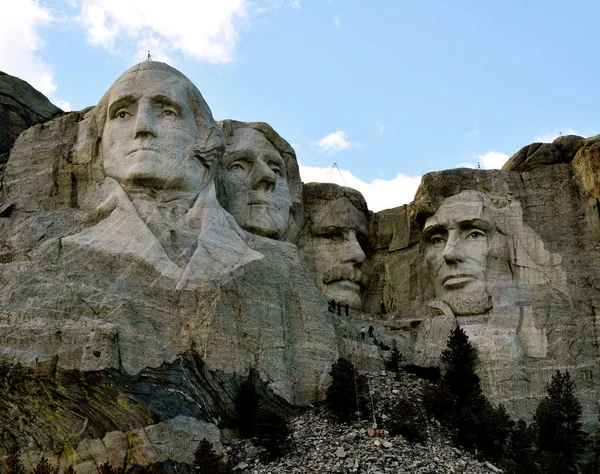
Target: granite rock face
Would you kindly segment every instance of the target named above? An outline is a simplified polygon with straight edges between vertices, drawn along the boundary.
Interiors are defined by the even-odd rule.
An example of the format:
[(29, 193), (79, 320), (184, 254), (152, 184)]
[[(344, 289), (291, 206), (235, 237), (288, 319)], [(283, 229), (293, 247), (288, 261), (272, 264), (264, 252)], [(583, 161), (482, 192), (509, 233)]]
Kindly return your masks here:
[[(233, 423), (237, 391), (244, 380), (253, 376), (263, 398), (285, 410), (322, 399), (329, 380), (329, 369), (345, 344), (335, 331), (337, 316), (330, 314), (305, 260), (294, 244), (246, 233), (217, 202), (214, 180), (215, 168), (226, 143), (199, 91), (179, 72), (160, 62), (138, 64), (121, 76), (96, 107), (86, 112), (68, 113), (48, 123), (28, 128), (17, 140), (11, 153), (1, 195), (0, 242), (0, 362), (19, 368), (33, 381), (21, 389), (20, 411), (31, 413), (40, 403), (47, 407), (37, 422), (27, 424), (19, 416), (2, 420), (9, 443), (23, 447), (33, 456), (45, 454), (62, 463), (74, 463), (78, 472), (92, 472), (102, 462), (122, 459), (126, 455), (144, 464), (171, 461), (189, 463), (197, 442), (204, 437), (219, 442), (220, 430)], [(150, 440), (154, 436), (169, 440), (160, 450)], [(48, 392), (38, 400), (37, 383)], [(89, 397), (67, 397), (64, 391)], [(91, 372), (100, 379), (90, 384)]]
[(502, 402), (513, 416), (529, 418), (554, 372), (568, 370), (575, 377), (579, 398), (583, 404), (586, 425), (590, 428), (596, 423), (598, 384), (597, 300), (600, 295), (599, 252), (600, 225), (594, 172), (597, 159), (595, 141), (591, 139), (580, 144), (576, 156), (567, 163), (538, 164), (523, 172), (458, 169), (431, 173), (424, 176), (412, 204), (378, 214), (373, 226), (378, 249), (374, 257), (374, 267), (384, 274), (383, 296), (392, 314), (386, 324), (394, 331), (411, 334), (414, 346), (408, 355), (415, 364), (435, 366), (451, 329), (458, 323), (478, 349), (481, 362), (479, 371), (486, 394), (494, 403)]
[[(250, 380), (261, 400), (289, 414), (295, 407), (324, 399), (331, 364), (344, 355), (366, 370), (380, 370), (395, 346), (408, 364), (437, 365), (450, 330), (460, 324), (478, 349), (483, 390), (494, 403), (504, 403), (511, 416), (529, 418), (555, 370), (569, 370), (576, 383), (588, 430), (596, 421), (599, 385), (600, 227), (600, 139), (569, 136), (523, 148), (499, 171), (457, 169), (425, 174), (412, 204), (372, 214), (358, 191), (331, 184), (301, 184), (295, 155), (289, 144), (264, 122), (216, 121), (200, 92), (184, 75), (164, 63), (150, 62), (136, 65), (122, 75), (93, 109), (65, 114), (22, 131), (12, 147), (0, 195), (0, 387), (0, 435), (5, 450), (19, 445), (32, 464), (43, 454), (63, 469), (72, 463), (79, 473), (93, 473), (101, 463), (136, 465), (188, 464), (200, 438), (209, 438), (219, 447), (223, 436), (234, 425), (236, 398), (243, 381)], [(375, 337), (361, 338), (360, 327), (375, 326)]]
[(24, 81), (16, 77), (0, 72), (0, 164), (6, 163), (10, 150), (19, 134), (26, 129), (36, 124), (45, 122), (63, 113), (61, 109), (53, 105), (45, 96)]

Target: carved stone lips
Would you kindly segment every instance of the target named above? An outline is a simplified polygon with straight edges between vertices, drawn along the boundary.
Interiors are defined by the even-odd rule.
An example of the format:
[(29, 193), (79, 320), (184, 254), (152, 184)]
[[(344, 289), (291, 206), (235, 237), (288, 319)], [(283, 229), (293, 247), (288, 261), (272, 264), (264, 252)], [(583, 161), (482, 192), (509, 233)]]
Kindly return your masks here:
[(464, 274), (455, 274), (449, 275), (443, 278), (442, 282), (443, 286), (452, 288), (453, 287), (458, 287), (463, 286), (475, 279), (475, 276), (471, 274)]

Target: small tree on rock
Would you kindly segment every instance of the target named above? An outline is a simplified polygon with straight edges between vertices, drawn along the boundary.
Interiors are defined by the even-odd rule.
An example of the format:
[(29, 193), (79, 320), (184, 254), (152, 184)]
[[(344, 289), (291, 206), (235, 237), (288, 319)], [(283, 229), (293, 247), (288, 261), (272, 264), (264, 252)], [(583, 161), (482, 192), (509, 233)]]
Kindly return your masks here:
[(358, 373), (354, 365), (348, 360), (344, 358), (339, 358), (332, 366), (330, 373), (333, 381), (327, 390), (326, 401), (326, 406), (331, 413), (341, 421), (348, 422), (352, 420), (354, 414), (358, 411), (366, 415), (368, 408), (368, 404), (366, 403), (367, 385), (366, 378), (362, 375)]
[(200, 442), (195, 452), (192, 467), (192, 472), (195, 474), (229, 474), (229, 470), (223, 461), (223, 455), (216, 453), (212, 444), (206, 439), (200, 440)]
[(46, 457), (42, 457), (39, 461), (34, 469), (32, 474), (55, 474), (58, 472), (58, 468), (53, 468), (50, 463)]
[(562, 373), (558, 370), (552, 378), (551, 382), (547, 385), (547, 395), (540, 402), (536, 409), (534, 417), (537, 439), (537, 445), (547, 473), (560, 472), (574, 472), (577, 457), (584, 452), (587, 442), (587, 435), (582, 429), (581, 417), (583, 412), (582, 406), (575, 396), (575, 386), (568, 372)]
[(26, 474), (25, 467), (23, 463), (20, 459), (18, 452), (13, 452), (8, 455), (5, 460), (5, 464), (2, 473), (5, 474)]
[(290, 434), (290, 430), (286, 419), (280, 413), (268, 406), (261, 406), (256, 412), (254, 419), (255, 434), (257, 444), (266, 449), (269, 459), (275, 458), (281, 454)]

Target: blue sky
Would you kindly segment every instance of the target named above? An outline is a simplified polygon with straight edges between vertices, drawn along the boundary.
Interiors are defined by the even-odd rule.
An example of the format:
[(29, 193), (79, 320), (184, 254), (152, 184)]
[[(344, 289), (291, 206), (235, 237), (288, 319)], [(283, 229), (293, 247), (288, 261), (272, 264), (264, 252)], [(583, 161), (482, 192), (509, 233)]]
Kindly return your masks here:
[(149, 48), (154, 60), (163, 60), (184, 72), (201, 90), (216, 118), (268, 122), (295, 147), (304, 181), (331, 181), (361, 189), (373, 211), (410, 202), (423, 173), (462, 166), (497, 168), (519, 148), (534, 141), (550, 141), (561, 133), (588, 136), (600, 133), (600, 89), (598, 52), (600, 45), (597, 23), (600, 7), (597, 2), (514, 1), (336, 0), (0, 0), (0, 70), (27, 80), (64, 109), (78, 110), (96, 103), (116, 78), (131, 65), (144, 59)]

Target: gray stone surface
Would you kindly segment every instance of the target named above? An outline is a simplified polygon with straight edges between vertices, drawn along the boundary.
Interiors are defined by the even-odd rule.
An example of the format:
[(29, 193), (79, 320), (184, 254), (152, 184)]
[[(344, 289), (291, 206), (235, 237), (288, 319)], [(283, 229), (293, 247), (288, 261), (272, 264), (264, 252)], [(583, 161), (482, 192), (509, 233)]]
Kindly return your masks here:
[(357, 190), (328, 183), (308, 183), (304, 189), (305, 225), (298, 239), (298, 245), (315, 273), (317, 285), (327, 300), (334, 301), (358, 310), (362, 310), (364, 293), (369, 280), (370, 271), (365, 262), (368, 249), (368, 219), (369, 215), (366, 203), (362, 195)]
[[(32, 463), (44, 453), (62, 466), (75, 462), (79, 472), (92, 472), (100, 462), (141, 464), (190, 463), (196, 440), (205, 436), (217, 442), (233, 421), (237, 391), (244, 380), (250, 378), (263, 401), (285, 411), (323, 399), (332, 363), (343, 354), (366, 370), (380, 370), (395, 346), (409, 363), (435, 366), (451, 329), (460, 324), (479, 351), (479, 371), (485, 392), (494, 403), (503, 402), (512, 416), (529, 418), (556, 369), (571, 371), (589, 432), (597, 421), (600, 283), (600, 158), (598, 138), (560, 137), (551, 144), (533, 144), (520, 151), (499, 171), (456, 169), (426, 174), (412, 204), (372, 214), (358, 191), (330, 184), (301, 184), (292, 147), (267, 124), (224, 121), (218, 127), (200, 92), (184, 75), (163, 63), (141, 63), (122, 75), (94, 109), (64, 115), (24, 130), (13, 145), (0, 194), (0, 417), (5, 446), (23, 446)], [(350, 303), (349, 316), (327, 312), (327, 299)], [(360, 326), (374, 325), (376, 338), (360, 341)], [(237, 211), (262, 198), (257, 215)], [(332, 457), (345, 464), (352, 455), (345, 449)]]
[[(179, 72), (160, 62), (138, 64), (122, 75), (94, 109), (66, 115), (24, 131), (15, 144), (8, 163), (5, 185), (1, 192), (0, 243), (0, 361), (53, 375), (72, 373), (68, 390), (98, 396), (98, 405), (87, 406), (82, 400), (62, 400), (59, 389), (43, 401), (61, 410), (51, 424), (46, 417), (28, 429), (17, 422), (2, 420), (15, 443), (59, 455), (67, 439), (77, 433), (73, 456), (90, 466), (98, 459), (121, 459), (127, 434), (160, 424), (160, 438), (170, 438), (182, 462), (189, 462), (195, 443), (177, 444), (177, 434), (188, 418), (221, 429), (232, 420), (236, 393), (243, 379), (255, 372), (272, 403), (304, 405), (323, 398), (329, 378), (329, 370), (345, 343), (335, 332), (336, 317), (330, 313), (301, 254), (293, 244), (246, 233), (217, 202), (214, 180), (215, 168), (225, 147), (224, 139), (199, 91)], [(85, 381), (88, 373), (106, 374), (117, 386), (104, 398), (101, 386), (94, 388)], [(165, 461), (169, 456), (153, 454), (147, 442), (135, 456), (155, 462)], [(171, 392), (183, 394), (167, 405), (144, 395), (150, 385), (157, 396), (168, 400)], [(132, 396), (136, 401), (132, 417), (119, 403), (130, 406)], [(35, 398), (23, 397), (22, 407), (32, 407)], [(193, 362), (185, 362), (191, 353)]]
[(218, 166), (216, 180), (218, 200), (226, 210), (231, 213), (241, 227), (249, 232), (266, 237), (294, 242), (303, 223), (302, 184), (294, 150), (272, 127), (262, 122), (243, 122), (232, 120), (223, 120), (218, 123), (225, 135), (227, 146)]
[[(569, 370), (575, 377), (579, 398), (584, 404), (584, 418), (589, 430), (596, 421), (597, 405), (597, 365), (596, 310), (598, 298), (598, 258), (599, 224), (597, 203), (594, 194), (595, 184), (590, 155), (595, 156), (594, 140), (590, 140), (570, 163), (540, 165), (522, 172), (458, 169), (426, 174), (413, 202), (406, 208), (388, 211), (373, 241), (388, 242), (388, 248), (378, 250), (374, 259), (385, 276), (384, 299), (392, 314), (386, 324), (392, 329), (411, 335), (415, 347), (406, 355), (418, 364), (434, 365), (454, 324), (461, 325), (479, 351), (481, 362), (479, 370), (486, 393), (494, 403), (503, 402), (513, 416), (530, 417), (554, 371)], [(386, 224), (394, 213), (401, 222), (395, 226)], [(404, 244), (392, 247), (393, 240)]]
[(5, 163), (8, 158), (8, 154), (16, 139), (23, 130), (37, 124), (45, 122), (63, 113), (61, 109), (55, 106), (43, 95), (26, 82), (16, 77), (7, 74), (0, 71), (0, 163)]

